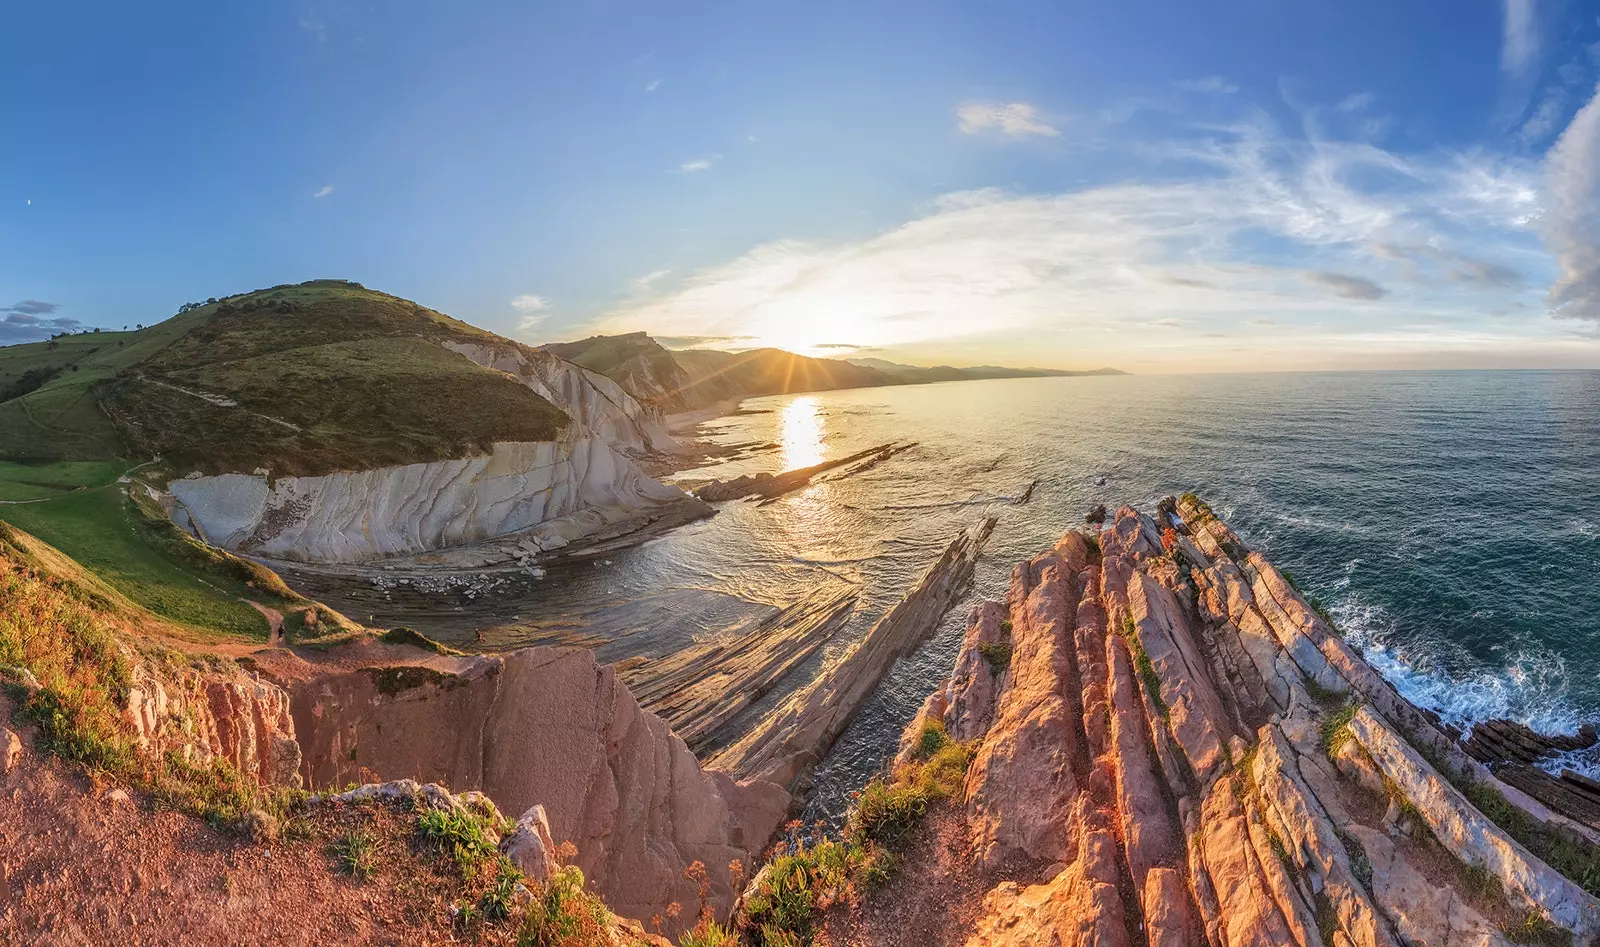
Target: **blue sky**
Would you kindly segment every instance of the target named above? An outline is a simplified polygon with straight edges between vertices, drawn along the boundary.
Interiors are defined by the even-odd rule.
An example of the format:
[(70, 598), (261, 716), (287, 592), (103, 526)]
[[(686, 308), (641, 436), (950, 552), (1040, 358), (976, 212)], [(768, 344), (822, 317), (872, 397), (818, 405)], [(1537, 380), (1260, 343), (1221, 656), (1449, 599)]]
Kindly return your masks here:
[(1342, 367), (1600, 365), (1600, 103), (1600, 24), (1592, 5), (1549, 2), (859, 2), (835, 3), (10, 3), (0, 15), (8, 72), (0, 97), (9, 143), (0, 153), (0, 342), (40, 336), (53, 328), (153, 323), (189, 300), (321, 276), (356, 279), (530, 342), (634, 328), (729, 347), (771, 342), (818, 353), (861, 353), (918, 362), (1115, 365), (1140, 371)]

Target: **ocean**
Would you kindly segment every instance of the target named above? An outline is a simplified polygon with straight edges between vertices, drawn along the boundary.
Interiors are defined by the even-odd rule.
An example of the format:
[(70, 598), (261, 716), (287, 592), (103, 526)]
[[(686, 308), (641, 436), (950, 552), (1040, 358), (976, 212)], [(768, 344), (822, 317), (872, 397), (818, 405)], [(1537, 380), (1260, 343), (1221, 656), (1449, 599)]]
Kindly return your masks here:
[[(803, 466), (891, 441), (916, 441), (918, 446), (858, 476), (814, 484), (768, 505), (731, 502), (716, 516), (591, 566), (559, 572), (424, 616), (364, 595), (353, 608), (374, 621), (409, 624), (452, 643), (476, 648), (472, 629), (487, 625), (488, 648), (564, 637), (597, 646), (602, 659), (661, 655), (724, 627), (759, 604), (779, 604), (828, 583), (856, 584), (863, 595), (854, 622), (821, 659), (837, 653), (896, 600), (957, 530), (995, 512), (1000, 521), (978, 570), (971, 599), (1003, 596), (1011, 565), (1048, 545), (1096, 504), (1151, 507), (1160, 496), (1193, 491), (1330, 610), (1341, 629), (1406, 696), (1457, 724), (1504, 716), (1552, 733), (1600, 719), (1600, 372), (1451, 371), (1037, 378), (842, 391), (749, 399), (742, 413), (707, 423), (702, 432), (719, 442), (775, 445), (744, 459), (682, 474), (700, 479)], [(893, 753), (901, 727), (950, 668), (970, 602), (956, 608), (927, 645), (899, 664), (819, 769), (809, 818), (835, 818), (852, 792)], [(1591, 774), (1600, 770), (1600, 756), (1567, 761)]]

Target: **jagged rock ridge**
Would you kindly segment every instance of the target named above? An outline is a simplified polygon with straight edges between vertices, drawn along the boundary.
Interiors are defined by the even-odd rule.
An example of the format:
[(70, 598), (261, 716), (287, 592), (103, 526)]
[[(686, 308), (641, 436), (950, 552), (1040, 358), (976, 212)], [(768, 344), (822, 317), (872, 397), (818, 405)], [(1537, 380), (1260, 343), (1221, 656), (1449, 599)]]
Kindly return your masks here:
[[(978, 744), (966, 781), (964, 825), (974, 870), (993, 880), (966, 944), (1383, 946), (1509, 943), (1507, 931), (1590, 944), (1600, 935), (1600, 902), (1520, 844), (1469, 802), (1457, 785), (1488, 787), (1579, 845), (1582, 829), (1501, 785), (1389, 686), (1313, 611), (1282, 575), (1194, 498), (1159, 510), (1160, 521), (1124, 507), (1099, 535), (1070, 533), (1053, 549), (1015, 568), (1007, 601), (977, 606), (951, 678), (928, 701), (907, 734), (908, 745), (929, 719)], [(986, 660), (1006, 648), (1009, 662)]]

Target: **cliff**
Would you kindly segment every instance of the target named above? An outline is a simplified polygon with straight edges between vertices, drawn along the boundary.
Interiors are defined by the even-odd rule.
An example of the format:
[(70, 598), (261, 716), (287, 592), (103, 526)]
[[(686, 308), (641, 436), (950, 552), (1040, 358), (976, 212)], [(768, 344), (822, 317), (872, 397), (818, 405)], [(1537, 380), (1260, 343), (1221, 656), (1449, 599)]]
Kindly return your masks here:
[[(861, 797), (843, 843), (865, 852), (854, 875), (870, 892), (822, 897), (815, 942), (998, 945), (1319, 945), (1592, 944), (1600, 937), (1599, 860), (1591, 832), (1502, 784), (1380, 678), (1267, 560), (1251, 550), (1199, 500), (1188, 498), (1148, 516), (1123, 507), (1100, 533), (1067, 533), (1055, 547), (1014, 568), (1007, 600), (977, 605), (951, 675), (908, 727), (896, 767)], [(892, 809), (885, 798), (929, 807), (890, 881), (866, 883)], [(952, 799), (926, 793), (929, 750), (947, 744), (962, 749)], [(759, 915), (773, 902), (773, 880), (762, 878), (746, 899)]]

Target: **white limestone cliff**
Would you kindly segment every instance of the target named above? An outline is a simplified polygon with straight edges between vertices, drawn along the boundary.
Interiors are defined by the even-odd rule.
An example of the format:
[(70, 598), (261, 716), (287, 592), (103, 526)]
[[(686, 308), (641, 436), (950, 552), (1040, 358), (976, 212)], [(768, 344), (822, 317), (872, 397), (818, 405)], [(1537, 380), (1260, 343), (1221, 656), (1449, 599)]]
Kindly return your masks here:
[(505, 372), (565, 411), (571, 420), (553, 441), (500, 442), (487, 455), (303, 477), (272, 477), (264, 472), (185, 477), (169, 483), (173, 519), (213, 545), (258, 556), (311, 563), (350, 564), (391, 556), (413, 555), (516, 534), (528, 554), (556, 548), (645, 511), (690, 501), (685, 494), (646, 475), (628, 455), (676, 446), (651, 412), (609, 379), (549, 354), (515, 345), (445, 342), (447, 347), (485, 368)]

